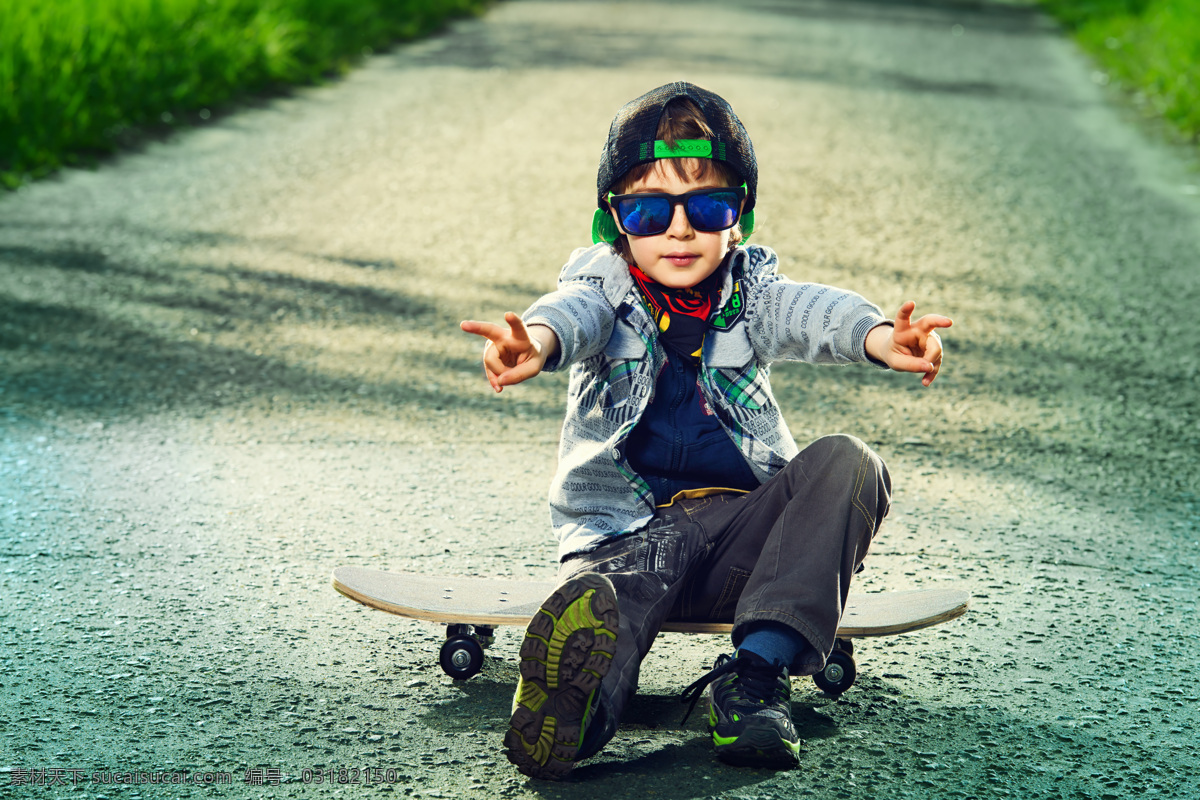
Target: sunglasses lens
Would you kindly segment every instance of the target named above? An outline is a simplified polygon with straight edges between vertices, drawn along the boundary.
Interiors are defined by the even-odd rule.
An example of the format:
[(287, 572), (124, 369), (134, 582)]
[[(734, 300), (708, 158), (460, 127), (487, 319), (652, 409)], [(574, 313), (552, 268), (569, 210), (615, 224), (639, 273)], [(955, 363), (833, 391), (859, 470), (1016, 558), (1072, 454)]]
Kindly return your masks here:
[(672, 206), (667, 198), (657, 197), (634, 197), (619, 201), (616, 208), (623, 229), (630, 234), (641, 236), (661, 233), (669, 227), (672, 214)]
[(733, 226), (738, 219), (739, 204), (737, 192), (728, 191), (715, 191), (709, 193), (694, 195), (687, 199), (687, 213), (692, 225), (698, 230), (709, 231), (725, 230)]

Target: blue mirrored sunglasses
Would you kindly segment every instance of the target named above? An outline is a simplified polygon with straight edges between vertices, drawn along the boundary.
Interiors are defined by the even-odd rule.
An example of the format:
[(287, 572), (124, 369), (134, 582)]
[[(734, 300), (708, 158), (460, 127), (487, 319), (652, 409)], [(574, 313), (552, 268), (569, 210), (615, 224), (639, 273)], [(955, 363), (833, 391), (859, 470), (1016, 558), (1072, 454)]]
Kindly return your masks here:
[(676, 195), (661, 193), (647, 193), (616, 195), (609, 194), (608, 202), (614, 210), (623, 233), (638, 236), (658, 235), (666, 231), (670, 226), (675, 206), (682, 204), (691, 226), (696, 230), (708, 232), (726, 230), (738, 222), (742, 203), (746, 194), (746, 185), (739, 187), (702, 189)]

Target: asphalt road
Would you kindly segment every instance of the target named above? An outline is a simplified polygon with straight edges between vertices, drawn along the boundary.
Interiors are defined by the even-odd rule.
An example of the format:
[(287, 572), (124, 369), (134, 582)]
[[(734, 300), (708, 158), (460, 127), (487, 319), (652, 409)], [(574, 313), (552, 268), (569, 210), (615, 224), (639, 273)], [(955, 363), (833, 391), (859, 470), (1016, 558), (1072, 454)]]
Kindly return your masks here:
[[(1051, 24), (1026, 5), (925, 0), (753, 0), (743, 3), (505, 3), (434, 38), (373, 57), (343, 80), (233, 111), (88, 171), (74, 170), (0, 198), (0, 782), (9, 797), (290, 797), (387, 791), (415, 797), (1197, 798), (1200, 488), (1200, 341), (1193, 313), (1200, 300), (1200, 181), (1185, 152), (1161, 143)], [(610, 747), (563, 785), (526, 781), (498, 749), (516, 675), (517, 633), (503, 631), (481, 676), (455, 684), (436, 665), (440, 629), (359, 608), (328, 586), (335, 565), (550, 578), (554, 565), (545, 503), (565, 385), (557, 375), (492, 396), (459, 319), (498, 318), (548, 290), (571, 248), (587, 243), (596, 160), (613, 111), (641, 91), (683, 77), (729, 98), (753, 136), (762, 172), (756, 240), (777, 249), (790, 276), (852, 287), (893, 311), (906, 299), (955, 318), (944, 372), (932, 389), (875, 370), (778, 366), (772, 378), (798, 441), (839, 430), (871, 441), (892, 467), (896, 502), (858, 586), (863, 592), (962, 585), (976, 598), (968, 616), (936, 629), (858, 645), (860, 682), (837, 702), (796, 680), (793, 712), (806, 745), (797, 771), (729, 769), (713, 761), (700, 718), (682, 726), (676, 696), (724, 647), (715, 637), (666, 635), (652, 652), (627, 724)], [(201, 776), (188, 784), (114, 783), (136, 776)]]

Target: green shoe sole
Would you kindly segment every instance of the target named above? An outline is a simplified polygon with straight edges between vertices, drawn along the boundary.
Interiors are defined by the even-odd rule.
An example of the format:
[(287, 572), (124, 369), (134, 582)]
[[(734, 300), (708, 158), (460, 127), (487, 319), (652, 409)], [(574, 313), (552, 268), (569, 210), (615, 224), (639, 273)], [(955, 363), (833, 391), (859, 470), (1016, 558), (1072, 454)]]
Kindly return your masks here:
[(514, 697), (510, 727), (504, 738), (508, 758), (522, 773), (539, 779), (562, 779), (574, 765), (597, 690), (610, 667), (616, 648), (619, 617), (616, 598), (611, 582), (600, 574), (587, 574), (569, 580), (552, 593), (531, 620), (520, 649), (520, 679)]

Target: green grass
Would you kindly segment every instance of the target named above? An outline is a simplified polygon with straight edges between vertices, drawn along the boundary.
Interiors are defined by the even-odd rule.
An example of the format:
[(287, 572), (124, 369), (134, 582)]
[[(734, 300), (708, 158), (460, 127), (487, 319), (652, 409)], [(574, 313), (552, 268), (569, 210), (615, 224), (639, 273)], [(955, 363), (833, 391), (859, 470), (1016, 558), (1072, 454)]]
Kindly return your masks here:
[(1171, 123), (1194, 142), (1200, 141), (1200, 6), (1196, 0), (1041, 0), (1043, 6), (1072, 32), (1083, 47), (1094, 56), (1113, 81), (1134, 94), (1135, 99)]
[(130, 130), (177, 121), (191, 112), (217, 107), (238, 96), (285, 84), (308, 83), (346, 67), (367, 50), (435, 30), (446, 18), (481, 11), (489, 0), (7, 0), (0, 14), (0, 184), (12, 189), (28, 179), (40, 177), (63, 165), (89, 161), (120, 146)]

